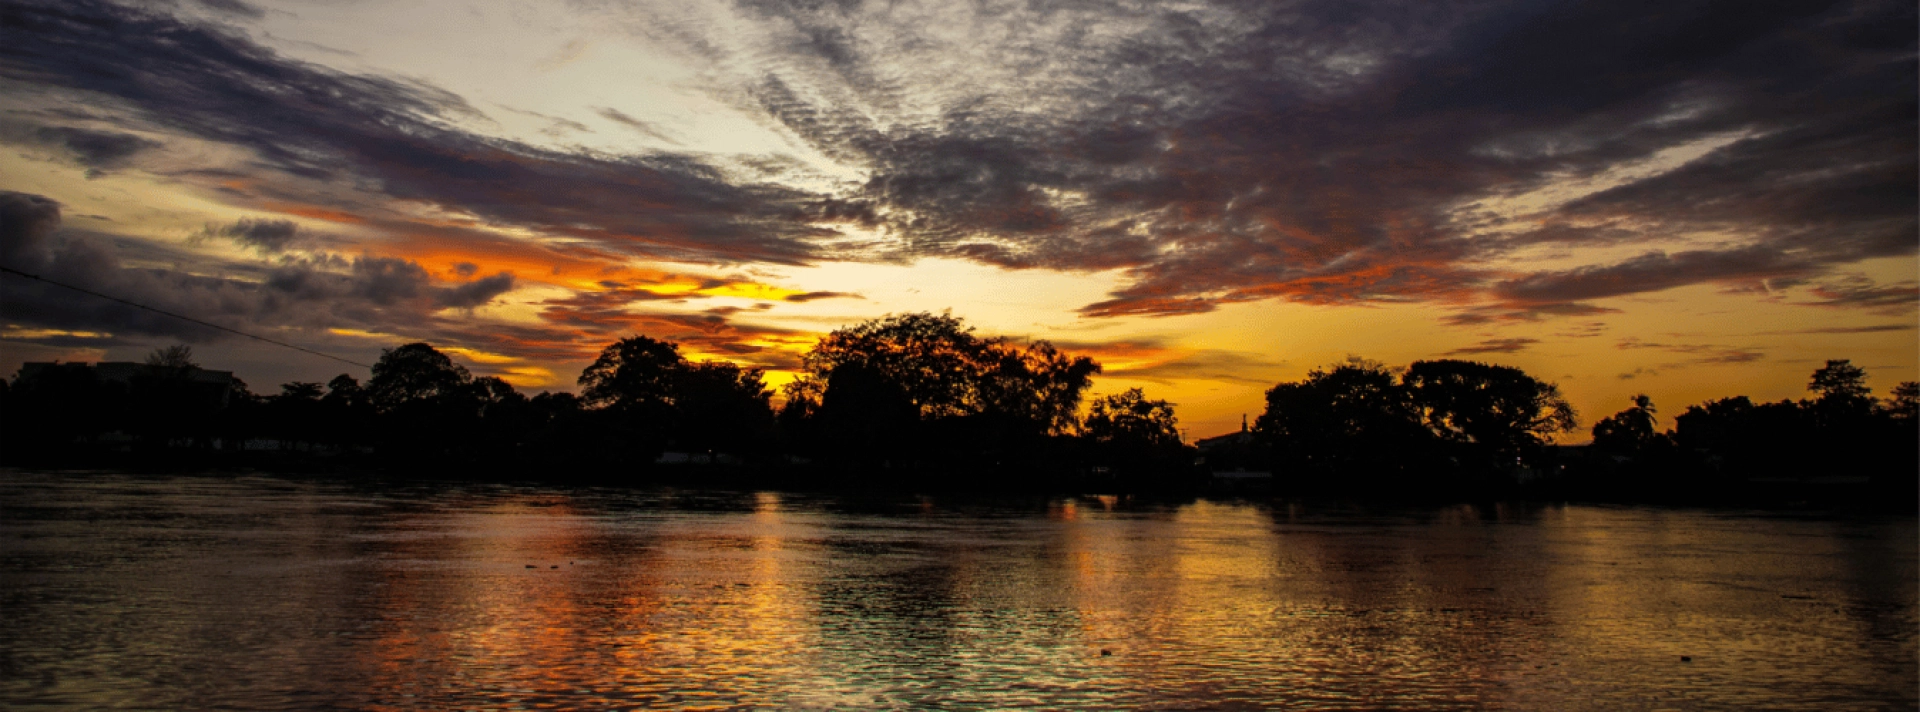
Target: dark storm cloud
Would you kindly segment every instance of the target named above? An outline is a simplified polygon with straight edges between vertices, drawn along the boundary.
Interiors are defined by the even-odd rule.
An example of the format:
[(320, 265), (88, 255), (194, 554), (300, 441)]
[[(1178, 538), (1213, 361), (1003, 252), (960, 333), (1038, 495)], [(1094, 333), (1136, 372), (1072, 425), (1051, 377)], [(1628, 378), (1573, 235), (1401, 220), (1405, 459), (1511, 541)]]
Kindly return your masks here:
[[(1604, 314), (1592, 301), (1699, 284), (1771, 290), (1832, 283), (1835, 270), (1868, 258), (1913, 255), (1920, 202), (1915, 14), (1912, 2), (1389, 2), (1024, 3), (1001, 6), (903, 1), (891, 4), (738, 2), (753, 31), (743, 63), (724, 62), (729, 39), (680, 24), (660, 31), (698, 56), (753, 73), (723, 96), (767, 115), (822, 154), (866, 173), (833, 196), (749, 182), (687, 154), (610, 155), (542, 149), (454, 129), (477, 112), (458, 97), (414, 82), (339, 72), (284, 58), (227, 31), (105, 2), (6, 4), (0, 24), (0, 78), (70, 92), (99, 109), (50, 121), (99, 126), (123, 114), (129, 131), (181, 135), (246, 148), (269, 168), (333, 185), (377, 186), (367, 204), (409, 200), (554, 236), (596, 259), (655, 258), (712, 263), (951, 257), (1014, 268), (1122, 271), (1124, 285), (1081, 311), (1091, 317), (1201, 313), (1225, 303), (1278, 299), (1317, 304), (1424, 301), (1447, 305), (1457, 326)], [(436, 301), (404, 267), (393, 266), (361, 300), (376, 307)], [(1873, 293), (1816, 287), (1822, 305), (1894, 310), (1920, 301), (1900, 284)], [(145, 148), (109, 138), (48, 136), (81, 162), (123, 163)], [(1603, 246), (1639, 256), (1548, 270), (1526, 266), (1524, 256)], [(602, 118), (665, 139), (659, 128), (607, 107)], [(779, 156), (739, 161), (770, 176), (793, 168)], [(939, 10), (961, 12), (972, 27), (928, 26)], [(284, 200), (271, 186), (240, 186), (233, 197)], [(850, 238), (817, 225), (876, 228), (884, 238)], [(555, 302), (555, 315), (577, 319), (599, 307)], [(625, 304), (654, 294), (638, 288), (604, 298)]]
[(88, 177), (95, 177), (107, 171), (125, 166), (130, 158), (143, 151), (159, 147), (160, 143), (129, 134), (60, 126), (39, 127), (35, 132), (42, 142), (64, 149), (76, 162), (89, 169)]
[[(1126, 270), (1134, 282), (1083, 311), (1092, 316), (1191, 313), (1225, 302), (1273, 298), (1319, 303), (1410, 300), (1475, 302), (1489, 286), (1519, 319), (1593, 311), (1579, 301), (1729, 280), (1806, 278), (1865, 258), (1913, 254), (1916, 212), (1914, 7), (1900, 2), (1789, 2), (1754, 4), (1595, 1), (1551, 3), (1222, 3), (1117, 7), (1058, 2), (980, 11), (978, 36), (994, 38), (981, 56), (1020, 69), (1024, 80), (951, 105), (935, 120), (882, 123), (823, 99), (836, 81), (870, 100), (904, 60), (886, 53), (933, 42), (908, 26), (866, 31), (887, 17), (841, 4), (750, 3), (751, 13), (776, 19), (785, 50), (810, 57), (775, 69), (750, 92), (762, 108), (829, 154), (871, 168), (872, 177), (849, 202), (895, 229), (899, 250), (1021, 267)], [(1668, 242), (1696, 232), (1720, 235), (1722, 247), (1657, 251), (1628, 262), (1491, 280), (1474, 265), (1528, 245), (1586, 246)], [(1526, 216), (1531, 231), (1492, 231), (1505, 219), (1473, 204), (1587, 179), (1601, 187)], [(1652, 176), (1608, 188), (1610, 171), (1660, 162)], [(1676, 170), (1666, 153), (1691, 146), (1716, 147)], [(995, 34), (1019, 24), (1059, 30)], [(917, 39), (887, 44), (888, 31)]]
[(264, 16), (264, 11), (257, 7), (241, 0), (194, 0), (201, 6), (219, 12), (245, 18), (256, 19)]
[(442, 306), (467, 309), (486, 305), (501, 295), (513, 289), (515, 280), (512, 274), (503, 272), (441, 291), (436, 297), (436, 302)]
[(216, 226), (211, 225), (203, 232), (203, 236), (228, 238), (242, 245), (270, 253), (284, 252), (300, 238), (298, 225), (290, 220), (245, 218), (227, 225)]
[(1723, 251), (1691, 251), (1676, 253), (1652, 252), (1611, 265), (1585, 267), (1559, 272), (1545, 272), (1498, 284), (1492, 290), (1496, 296), (1523, 304), (1572, 302), (1659, 290), (1703, 282), (1763, 278), (1781, 275), (1805, 275), (1817, 266), (1805, 257), (1788, 253), (1777, 247), (1755, 246)]
[[(327, 329), (348, 328), (387, 333), (454, 328), (451, 321), (435, 313), (448, 308), (469, 309), (487, 304), (514, 287), (514, 276), (504, 273), (450, 286), (433, 279), (418, 263), (373, 255), (348, 258), (331, 254), (284, 256), (272, 263), (199, 261), (200, 269), (230, 276), (206, 276), (171, 270), (128, 267), (125, 255), (138, 255), (141, 262), (182, 263), (192, 256), (146, 242), (129, 243), (139, 249), (130, 252), (111, 236), (60, 228), (60, 205), (41, 196), (0, 191), (0, 258), (7, 266), (61, 283), (247, 332), (291, 330), (310, 342), (327, 339)], [(204, 342), (230, 338), (228, 333), (105, 299), (80, 294), (49, 283), (8, 276), (0, 281), (0, 315), (8, 324), (58, 330), (107, 332), (117, 336), (150, 336)]]
[(226, 31), (109, 3), (77, 2), (8, 4), (0, 30), (0, 77), (113, 99), (151, 127), (250, 149), (265, 165), (303, 178), (378, 184), (385, 197), (426, 203), (486, 219), (594, 241), (626, 255), (707, 262), (803, 263), (813, 252), (809, 239), (826, 234), (793, 220), (807, 196), (782, 188), (731, 183), (716, 170), (694, 159), (674, 155), (611, 156), (562, 153), (474, 135), (451, 127), (449, 121), (478, 114), (459, 98), (422, 84), (345, 74), (284, 58)]
[(59, 203), (41, 196), (0, 190), (0, 265), (29, 272), (41, 269), (52, 256), (54, 231), (59, 227), (61, 212)]

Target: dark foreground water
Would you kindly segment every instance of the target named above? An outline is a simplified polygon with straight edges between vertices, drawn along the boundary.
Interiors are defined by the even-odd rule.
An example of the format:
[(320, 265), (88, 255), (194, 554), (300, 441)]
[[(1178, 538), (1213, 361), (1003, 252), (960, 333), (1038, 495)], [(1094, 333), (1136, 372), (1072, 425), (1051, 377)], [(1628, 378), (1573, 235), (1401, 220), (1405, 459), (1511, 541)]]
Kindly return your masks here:
[(847, 708), (1756, 709), (1914, 709), (1918, 693), (1915, 519), (1832, 519), (1625, 508), (1511, 506), (1399, 510), (1212, 502), (1156, 507), (1114, 499), (980, 500), (564, 490), (487, 485), (372, 488), (284, 479), (0, 473), (0, 708)]

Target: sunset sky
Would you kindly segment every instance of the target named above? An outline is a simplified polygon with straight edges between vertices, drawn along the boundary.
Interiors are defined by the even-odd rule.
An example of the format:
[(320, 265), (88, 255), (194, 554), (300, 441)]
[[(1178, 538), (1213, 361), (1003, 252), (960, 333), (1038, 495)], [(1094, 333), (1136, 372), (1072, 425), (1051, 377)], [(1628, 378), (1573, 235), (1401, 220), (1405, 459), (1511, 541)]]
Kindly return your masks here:
[[(573, 390), (580, 371), (606, 343), (634, 333), (680, 342), (686, 355), (763, 366), (777, 386), (822, 332), (890, 313), (951, 310), (986, 334), (1046, 340), (1104, 363), (1096, 394), (1138, 386), (1174, 402), (1191, 438), (1223, 433), (1262, 409), (1264, 389), (1353, 354), (1399, 367), (1417, 359), (1462, 358), (1512, 365), (1559, 384), (1588, 426), (1646, 392), (1668, 417), (1712, 397), (1796, 398), (1826, 358), (1865, 366), (1877, 393), (1920, 376), (1916, 10), (1913, 2), (1520, 2), (640, 1), (211, 0), (0, 3), (0, 264), (364, 363), (402, 342), (429, 341), (478, 374), (499, 375), (526, 391)], [(138, 360), (155, 347), (185, 341), (205, 367), (236, 371), (257, 392), (364, 370), (8, 276), (0, 276), (0, 371), (27, 361)]]

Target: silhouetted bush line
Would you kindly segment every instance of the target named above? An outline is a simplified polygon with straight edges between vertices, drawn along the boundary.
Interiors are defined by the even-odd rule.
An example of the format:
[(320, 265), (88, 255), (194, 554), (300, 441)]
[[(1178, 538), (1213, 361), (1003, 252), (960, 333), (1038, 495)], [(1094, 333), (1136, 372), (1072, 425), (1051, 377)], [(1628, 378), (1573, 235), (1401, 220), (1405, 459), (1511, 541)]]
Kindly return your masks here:
[(1702, 503), (1788, 501), (1798, 498), (1897, 497), (1911, 507), (1918, 478), (1914, 383), (1903, 383), (1886, 402), (1873, 398), (1859, 369), (1837, 360), (1814, 374), (1811, 400), (1762, 404), (1734, 397), (1692, 407), (1664, 434), (1648, 398), (1594, 426), (1592, 446), (1555, 447), (1551, 440), (1576, 428), (1575, 414), (1555, 386), (1509, 367), (1454, 360), (1420, 361), (1398, 370), (1355, 358), (1269, 389), (1265, 412), (1241, 433), (1203, 440), (1199, 449), (1182, 442), (1173, 405), (1136, 389), (1089, 399), (1086, 393), (1101, 365), (1039, 341), (1025, 344), (978, 336), (955, 316), (922, 313), (892, 316), (833, 331), (809, 352), (777, 409), (762, 370), (720, 361), (689, 362), (673, 343), (636, 335), (607, 346), (579, 378), (580, 395), (544, 392), (529, 398), (496, 377), (475, 377), (425, 342), (385, 350), (365, 383), (343, 373), (326, 384), (289, 382), (275, 395), (255, 396), (243, 382), (199, 378), (185, 348), (157, 352), (138, 375), (124, 381), (102, 380), (87, 364), (63, 364), (0, 383), (7, 463), (36, 466), (253, 467), (278, 471), (385, 472), (412, 477), (497, 478), (583, 484), (855, 490), (1116, 492), (1189, 494), (1223, 491), (1412, 500), (1518, 497)]
[(1882, 509), (1911, 512), (1920, 506), (1920, 401), (1920, 384), (1902, 381), (1887, 399), (1876, 399), (1865, 385), (1866, 371), (1845, 360), (1831, 360), (1813, 373), (1808, 388), (1812, 398), (1758, 404), (1741, 395), (1689, 406), (1666, 432), (1659, 431), (1655, 406), (1645, 394), (1632, 397), (1632, 406), (1595, 424), (1592, 445), (1566, 461), (1565, 489), (1584, 498), (1622, 500), (1655, 498), (1675, 502), (1814, 500), (1863, 500)]

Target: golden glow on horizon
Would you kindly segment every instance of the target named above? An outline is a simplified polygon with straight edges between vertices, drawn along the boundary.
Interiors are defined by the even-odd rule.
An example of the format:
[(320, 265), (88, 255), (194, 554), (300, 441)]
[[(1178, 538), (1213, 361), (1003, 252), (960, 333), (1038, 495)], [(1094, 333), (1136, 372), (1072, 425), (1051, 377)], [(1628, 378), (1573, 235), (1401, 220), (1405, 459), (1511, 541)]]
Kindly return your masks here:
[(90, 339), (100, 339), (113, 337), (111, 333), (104, 332), (78, 331), (38, 328), (27, 328), (9, 324), (0, 334), (0, 338), (21, 339), (39, 339), (59, 337)]
[(457, 355), (477, 363), (492, 365), (499, 364), (514, 363), (522, 360), (516, 357), (482, 351), (475, 349), (452, 346), (435, 347), (441, 352)]

